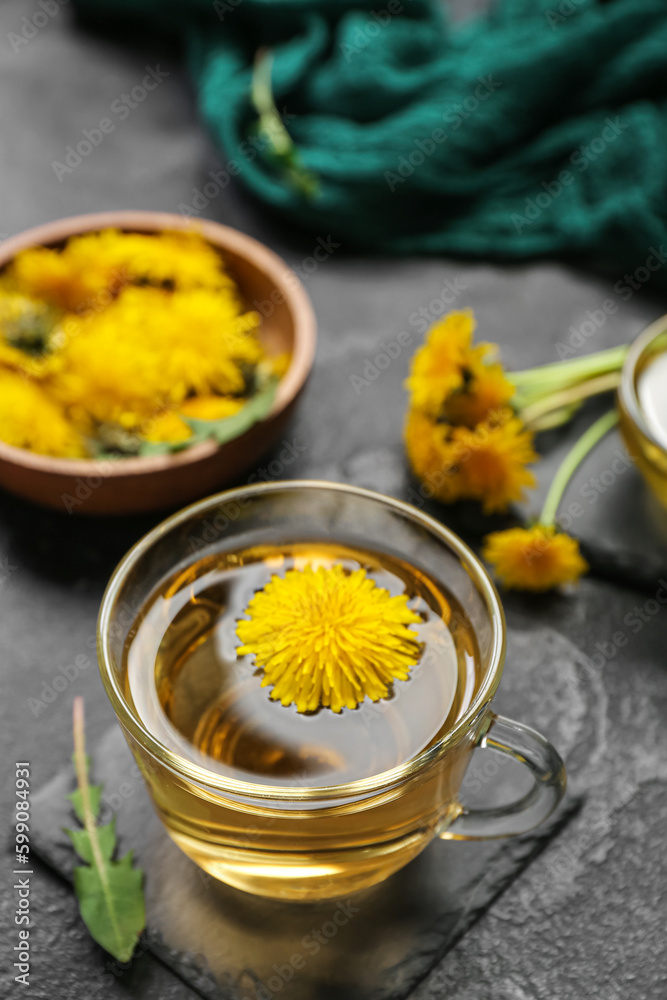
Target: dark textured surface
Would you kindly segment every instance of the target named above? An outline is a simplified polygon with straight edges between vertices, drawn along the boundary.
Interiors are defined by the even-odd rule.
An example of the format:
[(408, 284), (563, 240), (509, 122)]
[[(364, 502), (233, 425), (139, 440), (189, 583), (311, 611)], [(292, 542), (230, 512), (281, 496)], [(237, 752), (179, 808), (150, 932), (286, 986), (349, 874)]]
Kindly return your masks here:
[[(534, 1000), (588, 996), (650, 1000), (664, 997), (665, 858), (663, 833), (667, 809), (665, 607), (643, 606), (657, 590), (659, 574), (643, 557), (629, 559), (632, 570), (645, 575), (642, 592), (598, 578), (584, 581), (576, 598), (508, 599), (507, 612), (515, 634), (528, 644), (545, 629), (590, 657), (599, 642), (609, 652), (603, 668), (579, 671), (591, 701), (577, 714), (566, 700), (557, 714), (543, 712), (538, 691), (524, 720), (546, 728), (558, 745), (573, 746), (570, 766), (588, 799), (580, 815), (545, 850), (419, 988), (416, 996), (457, 1000)], [(186, 84), (171, 57), (145, 47), (134, 52), (76, 32), (67, 6), (14, 52), (8, 34), (20, 32), (39, 6), (7, 0), (0, 7), (0, 102), (3, 125), (0, 149), (0, 235), (78, 211), (132, 207), (178, 210), (220, 165), (196, 121)], [(446, 279), (459, 282), (458, 304), (474, 306), (483, 336), (499, 341), (509, 367), (556, 360), (557, 348), (612, 291), (619, 274), (596, 277), (552, 264), (509, 268), (439, 260), (350, 260), (341, 247), (306, 280), (321, 326), (316, 370), (290, 434), (304, 451), (281, 475), (325, 476), (404, 495), (409, 486), (399, 444), (407, 350), (357, 395), (349, 378), (403, 329), (418, 334), (410, 315), (438, 299)], [(8, 848), (14, 760), (30, 760), (35, 791), (55, 775), (69, 758), (72, 695), (85, 695), (90, 742), (101, 736), (113, 718), (92, 661), (37, 717), (29, 704), (78, 654), (88, 654), (103, 585), (117, 557), (156, 519), (89, 523), (41, 512), (6, 497), (0, 498), (0, 630), (3, 835)], [(195, 995), (148, 953), (119, 978), (105, 973), (105, 957), (86, 935), (67, 884), (38, 864), (33, 877), (31, 997), (82, 1000), (105, 996), (185, 1000)], [(159, 64), (171, 75), (74, 170), (59, 182), (50, 164), (108, 113), (111, 103), (141, 81), (146, 66)], [(205, 214), (260, 237), (297, 268), (312, 246), (271, 226), (234, 186), (208, 205)], [(613, 537), (605, 517), (608, 502), (623, 504), (617, 542), (632, 552), (631, 538), (644, 539), (644, 497), (630, 473), (587, 511), (598, 544), (610, 545)], [(657, 294), (659, 274), (620, 307), (579, 350), (586, 351), (626, 341), (666, 309)], [(4, 986), (14, 943), (14, 893), (2, 894), (3, 994), (19, 995), (20, 986)], [(543, 661), (555, 671), (570, 669), (547, 645)], [(503, 709), (511, 714), (512, 658), (507, 667)], [(11, 886), (12, 854), (6, 854), (1, 871)], [(658, 545), (651, 541), (650, 554), (659, 558)], [(629, 641), (616, 647), (621, 630)], [(559, 717), (552, 730), (544, 720)]]
[[(414, 1000), (513, 1000), (594, 997), (616, 1000), (658, 1000), (665, 995), (667, 976), (664, 963), (665, 879), (664, 825), (667, 814), (667, 741), (664, 724), (667, 702), (664, 619), (654, 617), (635, 630), (623, 624), (626, 617), (642, 610), (644, 599), (631, 592), (588, 583), (580, 602), (551, 607), (552, 628), (569, 636), (576, 645), (593, 653), (597, 641), (606, 643), (622, 628), (629, 640), (599, 671), (584, 670), (595, 710), (581, 721), (595, 735), (596, 749), (577, 777), (577, 784), (587, 788), (587, 803), (562, 836), (550, 844), (540, 859), (508, 891), (473, 932), (465, 938), (415, 994)], [(532, 630), (535, 614), (531, 607), (510, 606), (510, 621)]]
[[(92, 772), (106, 789), (105, 822), (113, 811), (122, 854), (131, 848), (146, 877), (148, 942), (150, 949), (211, 1000), (263, 1000), (259, 983), (270, 991), (276, 968), (289, 970), (280, 992), (290, 1000), (401, 1000), (555, 834), (561, 830), (581, 805), (574, 795), (535, 833), (511, 841), (467, 843), (434, 841), (413, 863), (383, 884), (342, 903), (344, 919), (336, 935), (320, 947), (310, 931), (327, 926), (339, 905), (330, 901), (306, 906), (256, 899), (222, 885), (202, 874), (170, 841), (154, 813), (118, 726), (114, 726), (92, 751)], [(527, 719), (539, 714), (542, 728), (550, 731), (565, 756), (575, 787), (578, 773), (598, 748), (583, 720), (597, 711), (577, 672), (578, 651), (557, 634), (545, 629), (511, 636), (509, 646), (514, 668), (504, 688), (502, 701), (510, 713)], [(73, 856), (68, 839), (57, 831), (72, 821), (66, 795), (73, 785), (72, 767), (68, 766), (33, 797), (33, 848), (66, 876), (70, 874)], [(479, 783), (475, 804), (511, 802), (521, 797), (526, 788), (526, 774), (520, 766), (478, 751), (469, 769), (463, 791), (464, 799), (471, 802), (472, 779)], [(296, 953), (304, 965), (290, 974), (289, 961)], [(117, 793), (123, 786), (126, 799)]]

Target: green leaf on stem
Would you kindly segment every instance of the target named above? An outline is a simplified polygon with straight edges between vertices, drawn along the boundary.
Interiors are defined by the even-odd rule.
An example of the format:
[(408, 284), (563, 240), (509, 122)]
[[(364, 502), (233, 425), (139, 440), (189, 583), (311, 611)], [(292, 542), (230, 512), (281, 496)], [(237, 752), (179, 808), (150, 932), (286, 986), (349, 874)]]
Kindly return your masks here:
[(66, 830), (76, 852), (85, 864), (74, 869), (74, 886), (81, 915), (93, 939), (121, 963), (130, 960), (145, 924), (145, 903), (142, 889), (143, 873), (132, 865), (132, 851), (117, 861), (113, 860), (116, 847), (115, 818), (109, 823), (102, 826), (97, 825), (102, 789), (102, 785), (90, 785), (88, 775), (89, 761), (85, 753), (85, 741), (83, 700), (79, 695), (74, 702), (73, 726), (74, 732), (74, 762), (79, 788), (69, 796), (76, 815), (83, 825), (82, 829)]
[(254, 424), (263, 418), (271, 409), (275, 396), (278, 380), (272, 377), (266, 384), (262, 390), (257, 393), (236, 413), (229, 417), (216, 421), (183, 418), (190, 427), (196, 440), (212, 438), (219, 444), (223, 444), (243, 434)]
[(139, 453), (144, 456), (173, 453), (210, 439), (214, 440), (219, 444), (224, 444), (238, 437), (267, 415), (272, 408), (279, 380), (272, 376), (267, 378), (260, 390), (251, 397), (238, 412), (229, 417), (218, 420), (203, 420), (184, 417), (182, 418), (192, 430), (192, 437), (176, 442), (143, 442)]
[(267, 155), (281, 170), (285, 179), (292, 186), (297, 189), (306, 200), (312, 200), (318, 196), (320, 187), (317, 176), (305, 167), (298, 151), (280, 115), (275, 103), (272, 81), (273, 54), (268, 49), (260, 49), (256, 55), (251, 84), (251, 100), (259, 117), (254, 128), (255, 134), (265, 141)]
[[(84, 809), (80, 790), (78, 788), (71, 793), (67, 797), (72, 804), (76, 816), (82, 824), (84, 821)], [(91, 802), (91, 808), (94, 816), (98, 816), (101, 801), (102, 785), (89, 785), (89, 791)], [(91, 766), (88, 761), (87, 767)]]

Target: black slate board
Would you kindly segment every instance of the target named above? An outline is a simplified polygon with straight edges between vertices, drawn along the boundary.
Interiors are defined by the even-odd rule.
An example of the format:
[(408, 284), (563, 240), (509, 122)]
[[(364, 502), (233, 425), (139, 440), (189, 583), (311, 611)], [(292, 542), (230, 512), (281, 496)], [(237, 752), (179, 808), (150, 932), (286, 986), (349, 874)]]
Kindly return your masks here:
[[(110, 807), (115, 810), (121, 850), (133, 849), (146, 874), (148, 926), (144, 944), (204, 997), (217, 1000), (271, 1000), (276, 995), (294, 1000), (401, 1000), (415, 986), (573, 815), (581, 803), (576, 795), (568, 796), (556, 814), (539, 831), (514, 840), (473, 843), (435, 841), (409, 866), (378, 887), (337, 903), (286, 904), (253, 897), (222, 885), (198, 870), (171, 842), (156, 817), (119, 729), (113, 726), (92, 750), (93, 779), (103, 782)], [(575, 734), (576, 721), (587, 717), (589, 694), (576, 669), (577, 651), (566, 639), (547, 629), (510, 637), (511, 666), (504, 682), (500, 708), (523, 721), (532, 721), (553, 738), (576, 772), (588, 754), (587, 732)], [(61, 828), (73, 822), (65, 795), (74, 786), (71, 768), (66, 768), (33, 797), (32, 844), (37, 854), (69, 878), (74, 858)], [(525, 771), (511, 762), (491, 778), (484, 778), (486, 803), (511, 800), (525, 791)], [(486, 756), (474, 756), (468, 776), (480, 777)], [(342, 911), (339, 928), (331, 918)], [(325, 943), (316, 948), (317, 931)]]

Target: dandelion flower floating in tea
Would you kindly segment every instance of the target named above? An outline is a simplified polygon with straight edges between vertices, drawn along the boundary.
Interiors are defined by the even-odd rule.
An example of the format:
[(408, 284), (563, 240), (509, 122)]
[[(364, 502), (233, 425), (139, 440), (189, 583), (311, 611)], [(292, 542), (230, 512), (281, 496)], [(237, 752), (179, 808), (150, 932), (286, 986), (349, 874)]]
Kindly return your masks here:
[(251, 599), (246, 610), (248, 617), (237, 622), (236, 632), (242, 644), (237, 649), (238, 655), (254, 655), (256, 666), (264, 670), (262, 686), (272, 686), (270, 697), (286, 706), (295, 703), (299, 712), (315, 711), (322, 705), (338, 713), (345, 707), (354, 710), (367, 696), (372, 702), (387, 697), (393, 680), (408, 680), (410, 670), (419, 660), (421, 649), (416, 632), (407, 626), (421, 622), (420, 616), (408, 607), (408, 595), (392, 596), (368, 577), (364, 568), (350, 573), (338, 564), (328, 568), (321, 567), (289, 570), (284, 577), (273, 576), (268, 584)]

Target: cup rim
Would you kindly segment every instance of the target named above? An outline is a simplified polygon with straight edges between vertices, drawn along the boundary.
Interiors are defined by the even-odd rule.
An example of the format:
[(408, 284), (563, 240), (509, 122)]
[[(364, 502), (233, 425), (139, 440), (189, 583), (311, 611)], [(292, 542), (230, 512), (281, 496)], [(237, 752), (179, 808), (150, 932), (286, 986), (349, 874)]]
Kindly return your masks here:
[[(97, 640), (99, 668), (106, 691), (119, 722), (153, 757), (181, 776), (219, 791), (248, 798), (290, 801), (299, 801), (348, 798), (380, 791), (408, 779), (432, 763), (475, 727), (476, 721), (485, 711), (499, 685), (505, 660), (506, 632), (505, 618), (500, 598), (491, 577), (478, 557), (453, 531), (409, 503), (364, 488), (321, 480), (287, 480), (252, 484), (227, 490), (195, 502), (167, 518), (142, 537), (123, 557), (113, 572), (103, 596), (98, 619)], [(437, 741), (406, 762), (374, 775), (337, 785), (292, 787), (263, 784), (227, 777), (189, 761), (157, 740), (132, 711), (118, 682), (110, 649), (109, 627), (112, 612), (121, 589), (130, 571), (149, 548), (167, 532), (193, 515), (243, 495), (255, 496), (272, 492), (324, 489), (363, 497), (393, 509), (425, 528), (452, 549), (477, 586), (487, 608), (493, 632), (489, 666), (480, 687), (467, 710), (452, 729)]]
[(629, 347), (622, 369), (618, 392), (620, 402), (634, 425), (647, 440), (662, 453), (666, 451), (664, 444), (657, 440), (652, 429), (646, 420), (639, 401), (635, 379), (638, 365), (646, 350), (655, 339), (662, 334), (667, 332), (667, 313), (647, 327), (643, 332), (639, 334)]

